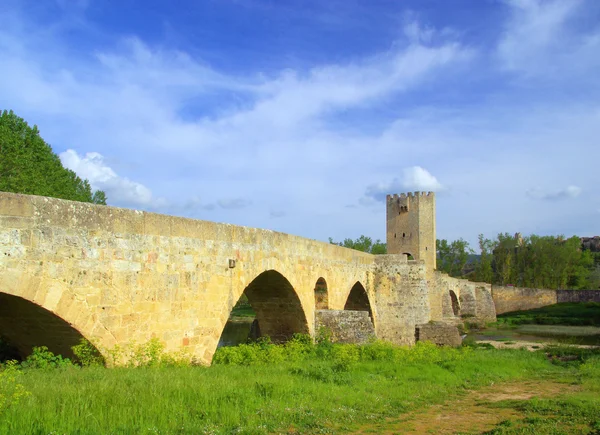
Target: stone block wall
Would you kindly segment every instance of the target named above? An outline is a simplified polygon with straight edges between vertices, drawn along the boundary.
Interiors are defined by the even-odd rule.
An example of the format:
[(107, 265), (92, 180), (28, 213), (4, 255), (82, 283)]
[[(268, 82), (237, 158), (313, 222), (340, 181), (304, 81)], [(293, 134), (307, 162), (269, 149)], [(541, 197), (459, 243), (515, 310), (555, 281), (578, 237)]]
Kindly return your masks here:
[(557, 298), (557, 303), (569, 302), (573, 303), (594, 302), (600, 303), (600, 290), (556, 290)]
[[(275, 336), (287, 337), (294, 332), (314, 332), (315, 283), (322, 277), (328, 282), (330, 307), (342, 309), (355, 282), (363, 282), (371, 299), (374, 291), (367, 278), (371, 275), (375, 256), (334, 245), (277, 232), (57, 199), (0, 192), (0, 293), (12, 296), (30, 308), (16, 307), (22, 315), (16, 320), (7, 309), (0, 322), (4, 335), (11, 335), (24, 351), (34, 345), (47, 345), (62, 353), (63, 338), (75, 339), (70, 327), (103, 348), (110, 348), (116, 344), (143, 343), (154, 337), (160, 339), (169, 351), (187, 350), (196, 361), (209, 364), (232, 308), (245, 290), (262, 317), (261, 329)], [(46, 333), (24, 334), (24, 330), (38, 324), (37, 306), (50, 318), (58, 317), (56, 322), (50, 321), (36, 328)]]
[[(473, 282), (463, 279), (459, 279), (448, 276), (447, 274), (436, 271), (430, 279), (429, 283), (431, 295), (432, 307), (432, 319), (435, 320), (458, 318), (470, 319), (469, 321), (483, 323), (496, 321), (496, 312), (490, 284)], [(459, 314), (454, 314), (455, 309)]]
[(508, 286), (492, 286), (492, 295), (497, 314), (501, 314), (509, 312), (533, 309), (555, 304), (557, 303), (557, 291), (555, 290), (528, 288), (524, 288)]
[(317, 310), (315, 313), (315, 331), (319, 331), (322, 327), (327, 328), (331, 333), (332, 342), (361, 344), (367, 342), (375, 336), (375, 331), (372, 320), (367, 311), (333, 310)]
[(433, 322), (416, 326), (415, 336), (417, 341), (429, 341), (439, 345), (444, 345), (456, 347), (462, 345), (462, 341), (457, 327), (456, 326), (440, 322)]
[(373, 279), (373, 284), (377, 317), (376, 325), (378, 338), (398, 344), (414, 344), (415, 340), (414, 334), (416, 325), (428, 322), (431, 318), (430, 304), (425, 265), (421, 262), (410, 261), (402, 254), (394, 255), (376, 255)]

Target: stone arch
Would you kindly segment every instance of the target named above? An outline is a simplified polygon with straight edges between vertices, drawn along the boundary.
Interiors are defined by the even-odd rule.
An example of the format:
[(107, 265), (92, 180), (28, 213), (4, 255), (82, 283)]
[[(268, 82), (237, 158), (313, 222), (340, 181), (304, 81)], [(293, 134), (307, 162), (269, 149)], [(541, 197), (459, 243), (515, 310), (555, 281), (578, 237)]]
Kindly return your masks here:
[(449, 290), (449, 294), (451, 302), (452, 314), (457, 317), (461, 316), (460, 315), (460, 304), (455, 292), (453, 290)]
[(322, 277), (320, 277), (316, 282), (314, 290), (315, 302), (315, 310), (321, 310), (328, 309), (329, 307), (328, 289), (326, 280)]
[(349, 294), (344, 306), (344, 310), (364, 311), (368, 311), (370, 317), (373, 321), (373, 315), (371, 306), (368, 295), (364, 287), (359, 280), (353, 286)]
[(84, 335), (71, 324), (55, 313), (35, 303), (21, 297), (5, 293), (0, 293), (0, 337), (15, 349), (21, 360), (31, 354), (33, 347), (46, 346), (51, 352), (70, 358), (74, 357), (71, 346), (79, 344)]
[(411, 253), (405, 252), (402, 254), (405, 255), (407, 258), (407, 260), (411, 261), (415, 259), (413, 255)]
[(258, 336), (269, 336), (273, 342), (284, 342), (290, 339), (294, 333), (309, 333), (307, 318), (298, 295), (289, 281), (280, 273), (274, 270), (269, 270), (259, 274), (243, 291), (256, 315), (256, 319), (259, 332)]

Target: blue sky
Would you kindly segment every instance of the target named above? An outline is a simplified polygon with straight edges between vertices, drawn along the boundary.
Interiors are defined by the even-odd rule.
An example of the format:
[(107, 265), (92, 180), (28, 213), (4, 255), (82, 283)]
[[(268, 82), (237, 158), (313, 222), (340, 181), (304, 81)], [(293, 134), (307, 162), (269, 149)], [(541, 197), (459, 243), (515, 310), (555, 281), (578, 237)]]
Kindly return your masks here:
[(597, 179), (600, 142), (600, 3), (595, 0), (477, 0), (351, 1), (181, 0), (177, 2), (124, 0), (4, 0), (0, 6), (0, 109), (11, 109), (37, 127), (66, 165), (107, 193), (111, 205), (271, 229), (322, 240), (366, 236), (385, 238), (385, 193), (424, 190), (436, 190), (438, 238), (464, 238), (474, 243), (479, 232), (491, 237), (500, 232), (595, 236), (600, 218), (600, 190)]

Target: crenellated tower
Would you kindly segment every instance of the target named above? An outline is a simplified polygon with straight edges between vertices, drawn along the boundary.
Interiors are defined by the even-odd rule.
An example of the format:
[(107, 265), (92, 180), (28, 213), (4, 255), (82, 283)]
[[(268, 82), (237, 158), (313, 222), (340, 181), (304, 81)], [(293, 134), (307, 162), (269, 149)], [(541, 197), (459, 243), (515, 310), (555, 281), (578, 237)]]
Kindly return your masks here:
[(413, 192), (407, 193), (388, 195), (386, 199), (387, 209), (387, 248), (389, 254), (409, 254), (416, 260), (423, 260), (429, 273), (436, 269), (436, 232), (435, 209), (435, 194), (431, 192)]

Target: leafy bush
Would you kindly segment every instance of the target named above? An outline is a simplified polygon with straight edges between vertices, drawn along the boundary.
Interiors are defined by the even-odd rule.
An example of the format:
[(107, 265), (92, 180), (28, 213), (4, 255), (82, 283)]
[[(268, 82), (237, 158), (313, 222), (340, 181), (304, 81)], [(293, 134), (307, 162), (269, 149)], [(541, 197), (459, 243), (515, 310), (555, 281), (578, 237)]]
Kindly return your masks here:
[(23, 398), (29, 394), (25, 389), (23, 385), (18, 382), (18, 379), (21, 375), (17, 361), (11, 360), (0, 366), (0, 415), (10, 407), (16, 405)]
[(327, 338), (313, 344), (309, 336), (298, 335), (285, 344), (276, 345), (267, 340), (231, 347), (218, 348), (213, 358), (213, 364), (243, 365), (270, 364), (283, 361), (294, 362), (312, 360), (328, 361), (333, 363), (333, 369), (341, 372), (348, 371), (352, 364), (361, 361), (386, 361), (410, 363), (438, 363), (442, 361), (455, 361), (464, 359), (473, 350), (469, 348), (456, 349), (447, 347), (440, 347), (428, 342), (418, 342), (415, 346), (409, 347), (394, 345), (390, 343), (375, 340), (364, 345), (331, 343)]
[(103, 356), (100, 353), (97, 348), (92, 345), (89, 341), (84, 338), (81, 338), (80, 343), (72, 347), (73, 352), (76, 358), (76, 362), (85, 367), (90, 366), (96, 366), (105, 365), (105, 361)]
[(27, 357), (20, 365), (24, 368), (44, 369), (63, 368), (73, 366), (72, 362), (69, 358), (65, 358), (60, 355), (56, 355), (45, 346), (40, 346), (35, 348), (34, 346), (32, 354)]
[(143, 344), (130, 343), (126, 345), (116, 345), (112, 348), (102, 350), (106, 356), (105, 363), (111, 367), (125, 365), (129, 367), (162, 367), (185, 366), (190, 365), (192, 361), (191, 357), (185, 349), (172, 353), (166, 352), (163, 343), (156, 337)]

